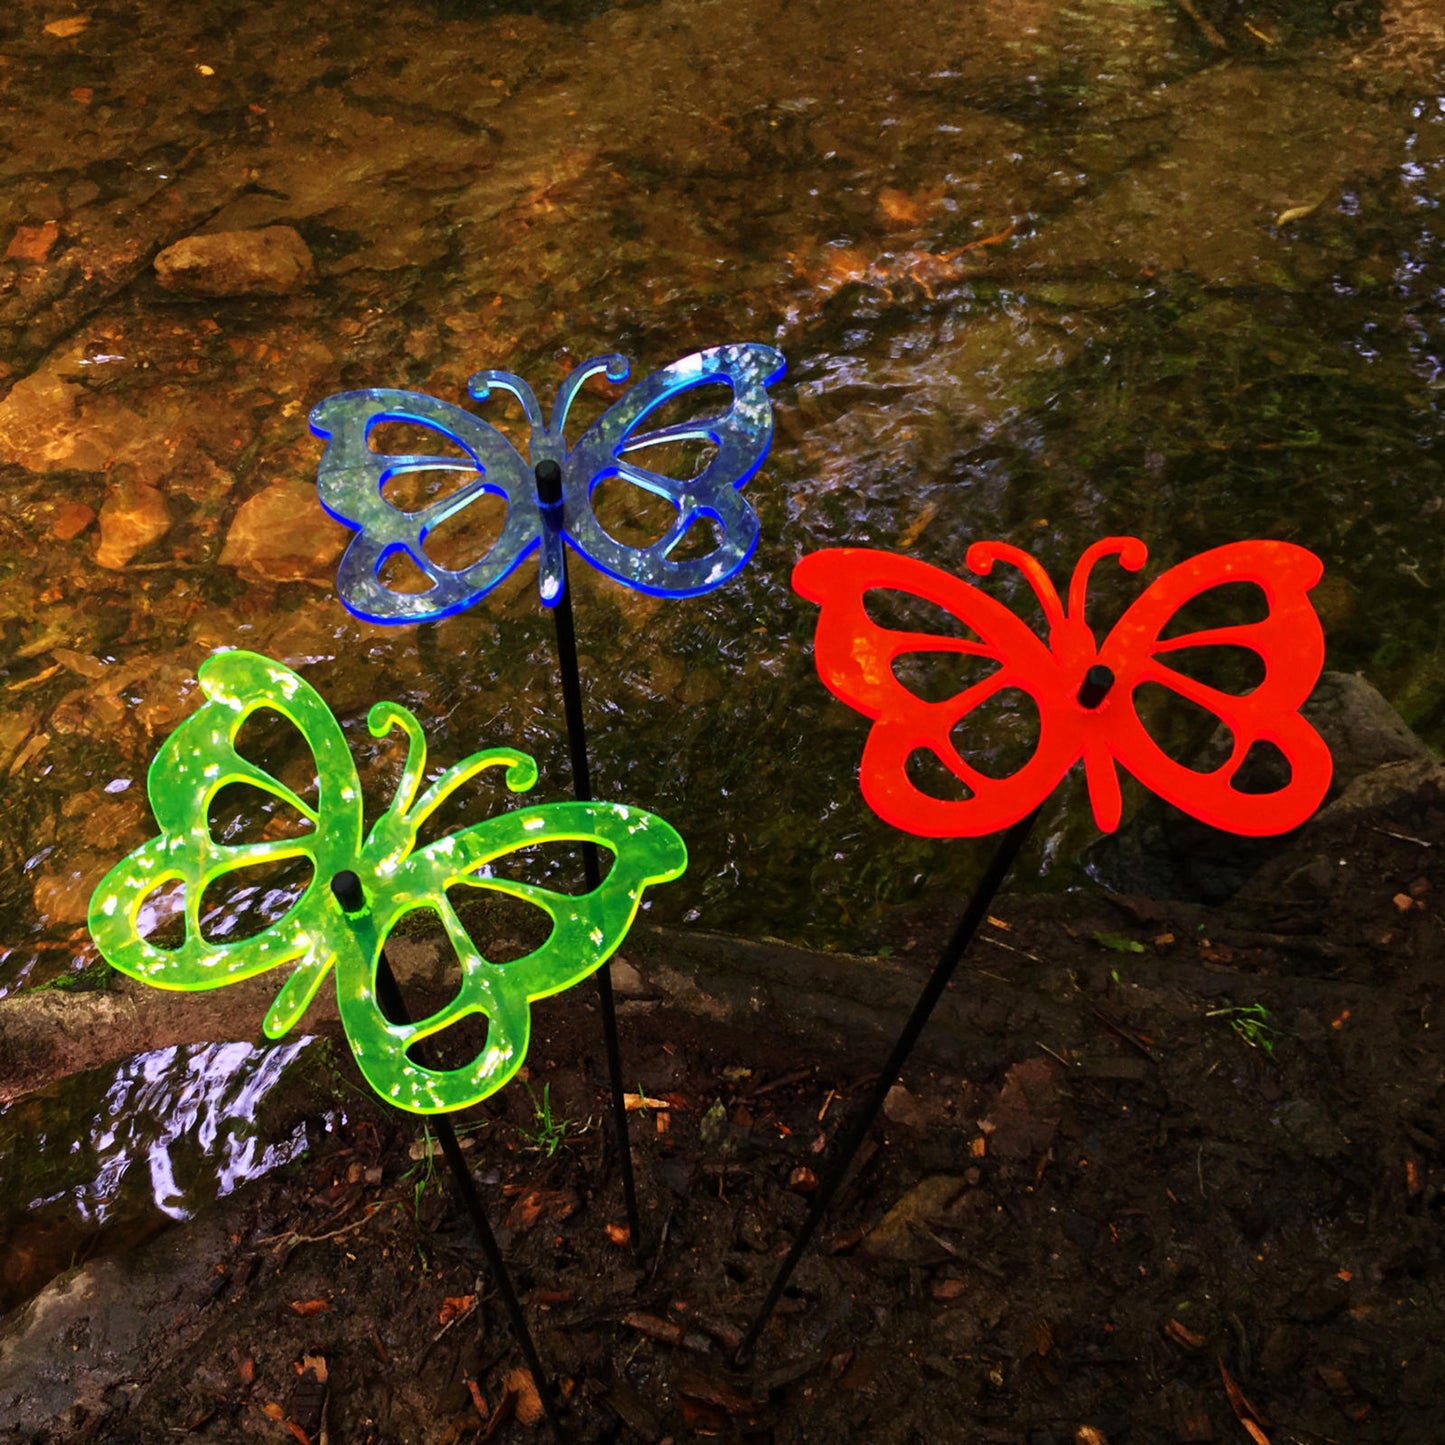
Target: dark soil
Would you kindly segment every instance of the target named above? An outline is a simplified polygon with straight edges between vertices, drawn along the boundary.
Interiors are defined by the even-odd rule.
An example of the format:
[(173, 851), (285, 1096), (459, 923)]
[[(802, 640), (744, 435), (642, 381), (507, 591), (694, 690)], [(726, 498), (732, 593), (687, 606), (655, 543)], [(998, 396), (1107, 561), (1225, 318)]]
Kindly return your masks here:
[[(746, 1371), (728, 1361), (802, 1215), (825, 1148), (882, 1055), (809, 1056), (767, 1026), (728, 1030), (661, 1005), (629, 1003), (622, 1016), (628, 1075), (668, 1106), (631, 1115), (648, 1253), (641, 1267), (616, 1235), (624, 1214), (603, 1124), (603, 1051), (586, 989), (538, 1008), (531, 1075), (562, 1138), (548, 1154), (529, 1091), (516, 1083), (475, 1114), (469, 1153), (575, 1440), (965, 1442), (1440, 1441), (1444, 1390), (1441, 1208), (1445, 1183), (1445, 981), (1440, 966), (1445, 820), (1437, 797), (1417, 797), (1390, 810), (1318, 829), (1319, 855), (1270, 898), (1209, 908), (1116, 898), (1004, 899), (952, 986), (967, 1001), (973, 1032), (955, 1039), (963, 1071), (911, 1066)], [(439, 1158), (431, 1180), (409, 1152), (421, 1133), (413, 1119), (351, 1105), (334, 1147), (252, 1189), (218, 1233), (183, 1227), (216, 1253), (214, 1299), (175, 1326), (175, 1348), (102, 1404), (78, 1410), (69, 1438), (409, 1442), (539, 1439), (516, 1346)], [(917, 963), (920, 982), (953, 918), (932, 910), (890, 918), (877, 943)]]

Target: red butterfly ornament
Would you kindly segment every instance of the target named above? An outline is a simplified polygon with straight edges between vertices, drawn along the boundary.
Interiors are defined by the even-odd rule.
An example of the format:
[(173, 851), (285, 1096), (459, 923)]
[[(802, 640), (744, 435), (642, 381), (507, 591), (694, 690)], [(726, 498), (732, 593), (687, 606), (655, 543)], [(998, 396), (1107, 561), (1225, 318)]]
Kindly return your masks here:
[[(1048, 644), (1004, 604), (962, 579), (916, 559), (870, 549), (829, 549), (803, 557), (792, 574), (793, 589), (821, 607), (815, 642), (816, 668), (830, 692), (874, 721), (859, 770), (863, 798), (886, 822), (912, 833), (935, 837), (976, 836), (1006, 828), (1037, 808), (1081, 756), (1096, 821), (1105, 832), (1117, 828), (1122, 806), (1117, 764), (1167, 801), (1214, 827), (1254, 837), (1284, 832), (1305, 820), (1320, 805), (1333, 770), (1326, 743), (1298, 711), (1317, 681), (1325, 658), (1322, 627), (1306, 595), (1322, 575), (1322, 562), (1305, 548), (1272, 539), (1234, 542), (1200, 554), (1167, 570), (1134, 601), (1100, 644), (1085, 622), (1086, 590), (1093, 565), (1111, 555), (1129, 572), (1143, 568), (1148, 548), (1136, 538), (1116, 537), (1097, 541), (1084, 552), (1069, 584), (1067, 609), (1039, 562), (1018, 548), (999, 542), (975, 542), (966, 553), (967, 568), (983, 577), (1001, 560), (1021, 570), (1042, 606), (1048, 626)], [(1018, 689), (1032, 697), (1039, 719), (1039, 739), (1031, 759), (1010, 777), (991, 778), (968, 764), (949, 735), (962, 719), (1004, 689)], [(1134, 692), (1148, 682), (1162, 685), (1216, 715), (1234, 735), (1231, 756), (1216, 770), (1201, 773), (1173, 761), (1152, 739), (1135, 712)], [(959, 654), (995, 662), (998, 669), (947, 700), (929, 703), (905, 687), (893, 673), (895, 659), (915, 653)], [(1179, 609), (1213, 587), (1240, 582), (1258, 584), (1269, 606), (1264, 620), (1191, 632), (1165, 640), (1162, 635)], [(1264, 680), (1243, 697), (1210, 687), (1167, 665), (1170, 653), (1212, 645), (1249, 649), (1264, 663)], [(869, 618), (865, 598), (876, 588), (914, 595), (946, 610), (969, 628), (972, 639), (887, 628)], [(1291, 767), (1289, 783), (1272, 793), (1247, 793), (1233, 786), (1236, 775), (1255, 742), (1274, 744)], [(919, 749), (930, 751), (970, 792), (961, 800), (943, 800), (919, 790), (906, 773), (910, 756)], [(1091, 708), (1078, 698), (1086, 673), (1095, 666), (1107, 667), (1115, 680), (1101, 703)]]

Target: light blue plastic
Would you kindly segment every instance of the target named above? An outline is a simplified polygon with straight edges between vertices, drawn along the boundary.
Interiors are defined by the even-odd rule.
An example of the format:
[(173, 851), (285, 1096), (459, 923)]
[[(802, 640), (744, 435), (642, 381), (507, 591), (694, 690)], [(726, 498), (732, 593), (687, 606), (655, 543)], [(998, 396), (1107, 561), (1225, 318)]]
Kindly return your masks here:
[[(744, 566), (758, 543), (758, 518), (739, 491), (761, 466), (770, 445), (773, 424), (767, 388), (784, 374), (784, 358), (771, 346), (749, 343), (718, 346), (684, 357), (644, 379), (604, 413), (569, 449), (563, 432), (568, 412), (584, 381), (601, 372), (614, 384), (626, 379), (630, 365), (619, 354), (596, 357), (575, 368), (558, 391), (549, 427), (531, 387), (513, 373), (480, 371), (468, 383), (472, 398), (484, 402), (496, 388), (519, 399), (531, 426), (530, 459), (525, 459), (499, 431), (474, 413), (424, 393), (373, 388), (332, 395), (311, 411), (310, 429), (328, 442), (318, 470), (318, 496), (329, 513), (357, 532), (338, 569), (338, 592), (345, 606), (358, 617), (383, 624), (437, 620), (470, 606), (494, 588), (536, 549), (542, 602), (554, 606), (563, 592), (563, 539), (601, 571), (628, 586), (657, 596), (687, 597), (721, 586)], [(605, 532), (592, 510), (591, 497), (599, 482), (617, 475), (673, 503), (678, 517), (666, 535), (646, 547), (628, 547)], [(447, 570), (425, 555), (426, 534), (487, 494), (504, 498), (509, 509), (502, 533), (487, 555), (460, 571)], [(401, 473), (427, 470), (469, 471), (475, 478), (429, 507), (407, 513), (382, 495), (388, 479)], [(370, 433), (386, 422), (405, 422), (431, 429), (464, 451), (472, 466), (452, 455), (384, 455), (371, 449)], [(647, 417), (686, 391), (723, 381), (731, 387), (731, 402), (721, 414), (645, 431)], [(680, 480), (641, 466), (634, 455), (666, 442), (710, 441), (717, 452), (698, 476)], [(546, 526), (538, 502), (533, 468), (547, 458), (562, 469), (564, 518), (561, 534)], [(432, 585), (423, 592), (403, 592), (387, 586), (379, 576), (389, 557), (403, 551)], [(703, 517), (715, 523), (722, 539), (706, 556), (675, 560), (671, 557), (691, 527)]]

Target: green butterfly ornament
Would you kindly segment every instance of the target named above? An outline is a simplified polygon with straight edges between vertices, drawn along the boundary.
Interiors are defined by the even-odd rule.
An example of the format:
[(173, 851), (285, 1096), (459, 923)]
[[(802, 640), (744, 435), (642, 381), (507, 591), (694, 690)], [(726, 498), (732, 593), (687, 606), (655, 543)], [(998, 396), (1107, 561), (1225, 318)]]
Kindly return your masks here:
[[(602, 966), (626, 936), (647, 885), (679, 878), (687, 865), (683, 840), (665, 820), (644, 811), (616, 803), (571, 801), (520, 807), (415, 847), (419, 827), (458, 788), (488, 768), (501, 767), (509, 790), (521, 793), (536, 782), (537, 767), (529, 756), (504, 747), (473, 753), (421, 792), (427, 749), (420, 723), (405, 707), (379, 702), (367, 716), (373, 737), (399, 728), (407, 737), (407, 756), (392, 804), (366, 834), (357, 770), (339, 723), (313, 688), (285, 665), (243, 650), (210, 657), (198, 671), (206, 702), (163, 743), (148, 772), (148, 796), (162, 832), (128, 855), (100, 882), (90, 901), (88, 926), (101, 955), (121, 973), (161, 988), (192, 991), (228, 985), (277, 967), (292, 967), (263, 1020), (267, 1037), (279, 1038), (298, 1022), (333, 964), (341, 1019), (362, 1074), (383, 1099), (407, 1111), (430, 1115), (468, 1106), (502, 1087), (523, 1062), (530, 1032), (530, 1003), (576, 984)], [(376, 974), (385, 940), (402, 916), (422, 907), (439, 914), (461, 966), (461, 988), (451, 1004), (414, 1024), (392, 1023), (377, 1003)], [(234, 871), (294, 858), (311, 860), (312, 879), (287, 912), (256, 935), (227, 943), (203, 936), (200, 909), (208, 885)], [(527, 901), (550, 915), (553, 930), (543, 946), (515, 961), (494, 964), (479, 953), (446, 895), (462, 883)], [(492, 874), (492, 862), (531, 845), (589, 841), (611, 852), (613, 864), (599, 887), (576, 896)], [(236, 751), (236, 739), (246, 720), (260, 709), (272, 709), (293, 723), (313, 752), (317, 782), (314, 806)], [(215, 842), (207, 816), (214, 796), (232, 782), (246, 784), (287, 804), (311, 825), (301, 836), (233, 844)], [(489, 1021), (485, 1048), (471, 1063), (455, 1069), (426, 1068), (411, 1056), (420, 1043), (477, 1012)], [(185, 940), (172, 949), (140, 935), (141, 912), (158, 889), (183, 883)], [(332, 880), (347, 870), (358, 876), (366, 902), (348, 912), (333, 893)]]

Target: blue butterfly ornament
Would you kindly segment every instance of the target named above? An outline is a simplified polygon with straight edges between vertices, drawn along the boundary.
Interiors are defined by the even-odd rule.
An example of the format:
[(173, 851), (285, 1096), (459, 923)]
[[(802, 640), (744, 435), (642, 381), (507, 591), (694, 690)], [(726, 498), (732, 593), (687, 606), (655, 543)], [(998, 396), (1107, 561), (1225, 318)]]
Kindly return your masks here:
[[(530, 426), (529, 460), (498, 430), (473, 412), (426, 394), (382, 387), (334, 394), (312, 409), (310, 429), (327, 443), (318, 471), (318, 496), (328, 512), (356, 532), (338, 570), (338, 593), (349, 611), (366, 620), (383, 623), (421, 622), (446, 617), (473, 604), (503, 581), (528, 555), (537, 550), (541, 599), (551, 607), (562, 595), (564, 540), (607, 575), (644, 593), (680, 597), (697, 595), (723, 584), (744, 566), (756, 546), (759, 521), (740, 490), (761, 466), (771, 442), (772, 420), (767, 388), (784, 374), (784, 357), (766, 344), (719, 345), (679, 359), (634, 386), (569, 447), (563, 432), (569, 409), (585, 381), (601, 372), (613, 384), (627, 379), (629, 364), (620, 354), (595, 357), (572, 370), (558, 391), (549, 426), (528, 383), (504, 370), (481, 371), (468, 380), (471, 398), (486, 402), (495, 387), (518, 398)], [(608, 534), (591, 506), (597, 486), (618, 476), (671, 503), (677, 514), (666, 534), (647, 546), (631, 547)], [(425, 553), (427, 533), (488, 495), (505, 499), (508, 513), (500, 535), (483, 557), (457, 571), (446, 568)], [(459, 488), (412, 512), (395, 505), (383, 494), (389, 480), (405, 473), (440, 470), (467, 474)], [(408, 423), (435, 432), (463, 455), (386, 454), (373, 449), (370, 436), (388, 422)], [(681, 441), (706, 441), (717, 449), (696, 477), (678, 479), (647, 467), (637, 456), (650, 448)], [(713, 415), (648, 429), (648, 418), (685, 392), (721, 382), (731, 389), (727, 406)], [(397, 553), (404, 553), (430, 584), (424, 591), (403, 591), (384, 582), (382, 570)], [(536, 467), (554, 461), (562, 473), (562, 524), (538, 497)], [(716, 528), (716, 544), (702, 556), (672, 556), (698, 522), (706, 520)]]

